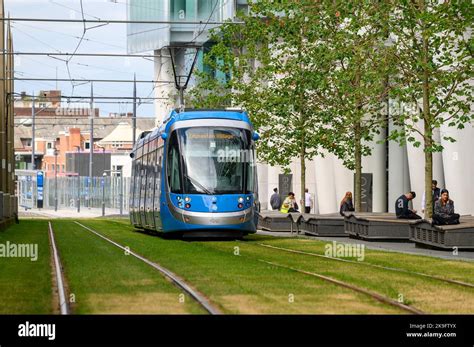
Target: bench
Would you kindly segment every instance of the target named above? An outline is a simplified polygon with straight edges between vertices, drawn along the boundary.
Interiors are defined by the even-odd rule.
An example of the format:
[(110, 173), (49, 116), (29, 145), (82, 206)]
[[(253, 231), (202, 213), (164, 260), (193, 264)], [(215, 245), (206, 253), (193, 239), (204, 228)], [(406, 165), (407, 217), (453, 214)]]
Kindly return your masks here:
[(460, 220), (460, 224), (454, 225), (432, 226), (430, 222), (425, 220), (418, 221), (410, 225), (410, 240), (416, 243), (417, 246), (427, 246), (440, 249), (451, 250), (455, 247), (458, 249), (474, 250), (474, 216), (461, 216)]
[(303, 214), (300, 220), (299, 230), (309, 235), (318, 236), (330, 236), (343, 237), (347, 236), (344, 230), (344, 217), (337, 213), (333, 213), (331, 214), (323, 214), (319, 215), (313, 214)]
[(416, 220), (398, 219), (394, 214), (388, 213), (351, 213), (345, 216), (344, 225), (345, 233), (351, 237), (364, 239), (365, 240), (410, 240), (410, 225), (418, 221)]
[(272, 212), (261, 212), (259, 215), (259, 228), (265, 230), (275, 232), (291, 232), (295, 226), (291, 218), (292, 214), (297, 216), (301, 215), (298, 213), (282, 213), (278, 211)]

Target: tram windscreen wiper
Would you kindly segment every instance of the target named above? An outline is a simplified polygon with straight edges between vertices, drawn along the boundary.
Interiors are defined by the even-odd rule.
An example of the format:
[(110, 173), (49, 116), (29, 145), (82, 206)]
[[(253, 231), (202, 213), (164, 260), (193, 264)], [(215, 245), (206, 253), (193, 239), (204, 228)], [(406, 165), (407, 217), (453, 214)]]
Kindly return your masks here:
[(209, 195), (213, 195), (214, 193), (215, 192), (210, 190), (204, 186), (199, 182), (193, 178), (186, 174), (184, 174), (184, 177), (188, 179), (191, 183), (199, 188), (207, 194)]

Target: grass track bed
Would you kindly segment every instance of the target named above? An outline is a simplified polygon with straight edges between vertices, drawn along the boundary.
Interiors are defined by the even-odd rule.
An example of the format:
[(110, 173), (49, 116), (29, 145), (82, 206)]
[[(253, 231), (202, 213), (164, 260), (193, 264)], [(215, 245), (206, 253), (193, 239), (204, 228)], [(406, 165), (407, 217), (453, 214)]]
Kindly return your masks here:
[[(229, 313), (393, 313), (403, 313), (399, 309), (388, 306), (366, 296), (338, 286), (288, 270), (265, 264), (253, 258), (234, 255), (234, 247), (242, 244), (233, 242), (190, 242), (178, 240), (167, 240), (133, 231), (132, 227), (121, 221), (101, 221), (95, 220), (81, 222), (86, 225), (143, 255), (151, 260), (156, 261), (180, 275), (206, 295), (215, 303), (219, 304), (224, 312)], [(226, 249), (214, 248), (216, 244)]]
[(206, 313), (188, 296), (184, 296), (184, 303), (180, 301), (182, 292), (166, 279), (157, 271), (105, 241), (85, 230), (71, 221), (54, 221), (52, 224), (54, 232), (70, 293), (74, 294), (75, 300), (72, 307), (74, 313), (106, 313), (150, 313)]
[(21, 221), (21, 223), (13, 225), (4, 231), (0, 231), (0, 243), (5, 244), (8, 242), (16, 244), (36, 244), (38, 247), (38, 258), (35, 262), (27, 258), (0, 257), (0, 314), (48, 314), (53, 313), (52, 271), (50, 265), (50, 251), (47, 221), (31, 220), (33, 221)]

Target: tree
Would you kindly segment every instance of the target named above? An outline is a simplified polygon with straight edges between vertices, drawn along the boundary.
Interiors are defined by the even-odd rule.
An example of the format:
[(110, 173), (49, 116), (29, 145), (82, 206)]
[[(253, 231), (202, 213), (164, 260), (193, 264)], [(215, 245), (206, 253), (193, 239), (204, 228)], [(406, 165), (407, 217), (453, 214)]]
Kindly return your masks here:
[(214, 31), (213, 38), (215, 44), (205, 56), (205, 62), (211, 69), (225, 74), (228, 78), (216, 78), (216, 74), (202, 73), (198, 75), (200, 81), (192, 93), (194, 106), (219, 106), (231, 104), (240, 106), (248, 111), (256, 128), (260, 131), (261, 135), (257, 150), (259, 158), (272, 165), (280, 165), (287, 169), (293, 157), (298, 157), (300, 161), (301, 187), (301, 197), (304, 198), (306, 171), (305, 160), (313, 158), (319, 152), (325, 142), (324, 131), (321, 121), (326, 111), (322, 108), (317, 95), (324, 93), (325, 80), (330, 64), (330, 56), (321, 40), (326, 30), (320, 9), (321, 5), (312, 0), (275, 2), (270, 0), (263, 0), (250, 5), (250, 15), (239, 18), (245, 25), (224, 24)]
[[(455, 1), (403, 0), (398, 3), (391, 19), (392, 35), (395, 43), (398, 73), (392, 77), (395, 85), (391, 94), (402, 103), (416, 105), (416, 112), (411, 112), (404, 108), (395, 122), (402, 127), (392, 132), (389, 137), (402, 143), (411, 142), (416, 147), (423, 146), (425, 165), (425, 192), (426, 198), (425, 207), (428, 218), (432, 216), (432, 196), (431, 191), (433, 152), (443, 151), (443, 147), (433, 139), (433, 132), (444, 124), (462, 129), (467, 122), (474, 118), (471, 108), (473, 103), (473, 45), (472, 38), (473, 8), (470, 1)], [(419, 121), (423, 122), (422, 129), (418, 129)], [(452, 137), (445, 137), (446, 140), (455, 141)], [(416, 133), (421, 137), (421, 141), (416, 139)]]
[(379, 134), (387, 119), (383, 112), (385, 108), (383, 101), (388, 96), (389, 88), (387, 77), (393, 67), (390, 52), (391, 48), (385, 44), (388, 34), (388, 24), (387, 19), (390, 8), (390, 4), (386, 2), (343, 2), (325, 2), (326, 21), (330, 29), (329, 35), (323, 41), (330, 51), (334, 52), (332, 66), (327, 76), (327, 92), (321, 101), (329, 112), (326, 124), (333, 131), (327, 133), (331, 144), (328, 149), (343, 161), (344, 166), (355, 171), (355, 184), (354, 191), (356, 212), (361, 210), (361, 195), (362, 157), (372, 154), (369, 142), (373, 140), (375, 134)]

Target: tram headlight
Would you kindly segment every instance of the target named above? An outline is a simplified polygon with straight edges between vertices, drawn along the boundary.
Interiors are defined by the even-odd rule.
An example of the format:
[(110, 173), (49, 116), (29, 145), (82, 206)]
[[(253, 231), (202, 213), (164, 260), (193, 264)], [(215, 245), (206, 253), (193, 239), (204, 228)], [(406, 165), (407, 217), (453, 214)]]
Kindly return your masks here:
[(239, 197), (238, 200), (239, 203), (243, 203), (244, 199), (243, 197)]
[(185, 208), (189, 209), (191, 206), (189, 203), (186, 203), (185, 206)]
[(243, 208), (243, 204), (241, 203), (239, 203), (238, 206), (238, 208)]
[(191, 202), (191, 198), (189, 197), (185, 197), (185, 199), (184, 199), (186, 203), (187, 203)]

